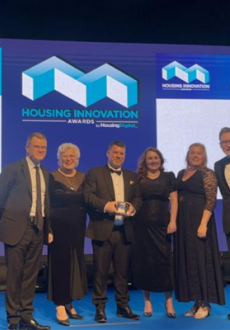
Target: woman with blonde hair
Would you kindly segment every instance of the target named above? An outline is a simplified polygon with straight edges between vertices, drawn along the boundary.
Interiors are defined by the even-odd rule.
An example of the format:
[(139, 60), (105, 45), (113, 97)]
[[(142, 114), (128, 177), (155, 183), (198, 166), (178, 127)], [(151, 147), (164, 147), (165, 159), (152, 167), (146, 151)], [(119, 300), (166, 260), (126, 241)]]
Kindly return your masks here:
[(184, 316), (193, 316), (197, 319), (201, 319), (210, 315), (210, 303), (225, 304), (221, 271), (220, 267), (218, 243), (215, 223), (214, 210), (216, 202), (217, 182), (215, 174), (211, 169), (207, 168), (207, 156), (205, 146), (200, 143), (193, 143), (189, 148), (186, 157), (187, 167), (179, 172), (178, 177), (178, 190), (179, 198), (177, 222), (177, 232), (175, 236), (175, 247), (174, 251), (175, 257), (176, 283), (176, 298), (182, 302), (195, 301), (193, 306), (190, 311), (186, 312)]
[(77, 169), (79, 163), (80, 151), (76, 145), (71, 143), (64, 143), (59, 146), (57, 155), (59, 167), (56, 171), (52, 173), (50, 180), (51, 222), (53, 233), (55, 238), (49, 249), (49, 267), (50, 265), (48, 298), (54, 302), (56, 306), (56, 317), (59, 324), (66, 326), (70, 326), (69, 318), (81, 320), (83, 316), (79, 315), (72, 304), (75, 299), (81, 299), (87, 292), (87, 286), (84, 256), (84, 241), (86, 226), (86, 212), (83, 195), (83, 187), (85, 179), (85, 174)]

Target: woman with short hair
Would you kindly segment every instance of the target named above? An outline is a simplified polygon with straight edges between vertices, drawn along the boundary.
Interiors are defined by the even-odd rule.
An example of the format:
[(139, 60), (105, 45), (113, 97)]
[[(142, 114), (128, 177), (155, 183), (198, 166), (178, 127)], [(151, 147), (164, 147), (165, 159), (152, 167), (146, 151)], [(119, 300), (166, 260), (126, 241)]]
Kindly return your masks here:
[(77, 313), (72, 304), (73, 299), (81, 299), (87, 292), (87, 286), (84, 255), (84, 241), (86, 226), (86, 213), (83, 195), (83, 186), (86, 175), (77, 169), (80, 156), (80, 151), (78, 147), (71, 143), (64, 143), (59, 146), (57, 154), (59, 167), (51, 176), (50, 183), (51, 217), (51, 225), (55, 238), (49, 249), (49, 263), (50, 267), (49, 282), (49, 289), (48, 298), (54, 302), (56, 306), (56, 316), (59, 324), (66, 326), (70, 325), (69, 318), (76, 319), (83, 319), (83, 317)]

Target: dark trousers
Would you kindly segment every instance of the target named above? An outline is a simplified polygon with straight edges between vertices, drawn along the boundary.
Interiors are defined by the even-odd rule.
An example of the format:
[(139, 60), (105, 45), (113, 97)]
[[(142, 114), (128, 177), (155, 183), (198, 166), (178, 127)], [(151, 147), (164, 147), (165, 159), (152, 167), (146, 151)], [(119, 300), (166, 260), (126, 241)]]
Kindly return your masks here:
[(114, 275), (115, 299), (118, 306), (126, 306), (129, 300), (128, 285), (128, 279), (131, 248), (131, 244), (126, 242), (123, 226), (115, 228), (110, 237), (107, 241), (103, 242), (94, 240), (92, 241), (93, 251), (94, 276), (93, 295), (93, 305), (99, 306), (103, 308), (108, 299), (106, 296), (107, 288), (107, 283), (109, 271), (111, 263), (113, 263)]
[(20, 320), (29, 321), (33, 318), (32, 314), (34, 309), (33, 306), (33, 301), (37, 277), (40, 266), (43, 242), (43, 231), (39, 232), (36, 228), (29, 224), (20, 242), (16, 245), (12, 246), (5, 244), (5, 254), (7, 269), (6, 294), (6, 305), (7, 319), (8, 323), (17, 324)]

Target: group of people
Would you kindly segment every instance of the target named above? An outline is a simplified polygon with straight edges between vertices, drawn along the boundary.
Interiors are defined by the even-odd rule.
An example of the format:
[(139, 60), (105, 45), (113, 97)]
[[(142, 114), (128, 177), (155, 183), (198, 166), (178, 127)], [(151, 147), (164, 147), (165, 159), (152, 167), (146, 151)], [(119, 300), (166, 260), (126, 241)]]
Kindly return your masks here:
[[(8, 330), (50, 330), (49, 326), (39, 324), (33, 317), (33, 303), (36, 281), (40, 265), (43, 243), (49, 244), (48, 262), (49, 264), (48, 297), (56, 306), (56, 318), (60, 325), (70, 326), (70, 319), (84, 319), (77, 312), (72, 303), (76, 299), (80, 299), (87, 294), (87, 285), (84, 258), (84, 236), (92, 238), (94, 277), (92, 299), (95, 306), (95, 321), (99, 323), (107, 322), (106, 309), (108, 276), (111, 263), (114, 271), (115, 300), (117, 307), (116, 316), (139, 321), (140, 316), (132, 311), (129, 305), (128, 281), (131, 268), (135, 286), (143, 291), (144, 307), (144, 316), (149, 317), (153, 315), (151, 292), (165, 292), (165, 313), (170, 318), (176, 318), (172, 295), (174, 289), (176, 300), (183, 302), (194, 301), (193, 307), (184, 314), (199, 319), (210, 316), (210, 303), (225, 304), (225, 300), (221, 273), (214, 213), (218, 183), (223, 197), (223, 225), (230, 250), (230, 128), (225, 127), (219, 132), (220, 145), (226, 156), (215, 164), (215, 172), (208, 168), (205, 146), (200, 143), (194, 143), (189, 147), (186, 157), (186, 168), (180, 171), (177, 178), (172, 172), (164, 172), (164, 157), (158, 149), (149, 147), (139, 159), (137, 174), (122, 167), (125, 159), (126, 147), (122, 141), (111, 142), (107, 151), (108, 164), (90, 169), (87, 175), (77, 169), (80, 156), (80, 149), (72, 143), (64, 143), (59, 146), (57, 155), (59, 168), (51, 174), (40, 165), (47, 153), (47, 139), (42, 133), (33, 133), (27, 138), (25, 159), (5, 166), (0, 175), (0, 240), (4, 243), (7, 268), (6, 299), (6, 307)], [(86, 230), (86, 216), (88, 212), (90, 220)]]

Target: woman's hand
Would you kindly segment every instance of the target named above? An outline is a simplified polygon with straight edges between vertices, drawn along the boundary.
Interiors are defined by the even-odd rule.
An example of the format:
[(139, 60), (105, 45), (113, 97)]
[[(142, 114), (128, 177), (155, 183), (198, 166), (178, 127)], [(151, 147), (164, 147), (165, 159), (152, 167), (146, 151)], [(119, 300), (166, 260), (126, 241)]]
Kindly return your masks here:
[(171, 234), (175, 232), (176, 232), (177, 228), (176, 221), (170, 221), (167, 228), (167, 234)]
[(197, 231), (197, 234), (199, 238), (206, 238), (207, 230), (207, 225), (203, 224), (200, 224)]

